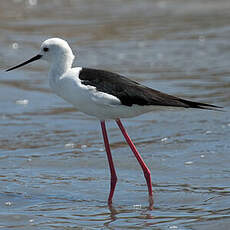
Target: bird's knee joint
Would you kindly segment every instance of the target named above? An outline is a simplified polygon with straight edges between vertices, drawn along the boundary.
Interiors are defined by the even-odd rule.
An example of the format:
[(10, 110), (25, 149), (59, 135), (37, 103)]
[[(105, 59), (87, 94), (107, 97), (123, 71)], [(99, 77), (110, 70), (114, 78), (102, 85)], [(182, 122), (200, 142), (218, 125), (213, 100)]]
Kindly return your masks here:
[(146, 171), (145, 170), (144, 175), (146, 179), (150, 179), (151, 178), (151, 174), (150, 171)]

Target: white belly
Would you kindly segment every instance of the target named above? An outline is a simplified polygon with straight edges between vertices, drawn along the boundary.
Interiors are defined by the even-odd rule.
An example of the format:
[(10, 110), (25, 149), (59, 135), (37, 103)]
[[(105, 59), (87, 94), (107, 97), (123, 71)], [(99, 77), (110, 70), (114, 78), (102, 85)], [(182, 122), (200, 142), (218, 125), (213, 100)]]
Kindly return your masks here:
[(50, 85), (54, 92), (65, 100), (70, 103), (74, 106), (80, 111), (92, 116), (96, 117), (101, 120), (115, 119), (122, 118), (133, 117), (150, 111), (154, 109), (153, 106), (142, 106), (136, 105), (128, 106), (122, 105), (119, 99), (111, 95), (104, 93), (96, 91), (95, 87), (90, 86), (86, 86), (82, 84), (78, 77), (79, 72), (82, 68), (74, 68), (70, 72), (59, 78), (50, 76)]

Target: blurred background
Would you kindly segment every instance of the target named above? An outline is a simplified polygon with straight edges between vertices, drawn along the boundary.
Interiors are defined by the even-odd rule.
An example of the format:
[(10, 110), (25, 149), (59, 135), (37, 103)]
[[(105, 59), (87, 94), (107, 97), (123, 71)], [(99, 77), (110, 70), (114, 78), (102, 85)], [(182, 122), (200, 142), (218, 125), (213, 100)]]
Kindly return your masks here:
[[(141, 0), (96, 0), (1, 0), (0, 5), (0, 185), (0, 228), (9, 229), (230, 229), (230, 172), (229, 168), (230, 156), (230, 120), (229, 116), (230, 94), (230, 0)], [(150, 87), (188, 99), (224, 106), (224, 112), (190, 110), (159, 110), (131, 119), (124, 120), (128, 131), (152, 172), (152, 180), (156, 207), (152, 211), (148, 210), (147, 188), (140, 168), (114, 122), (108, 122), (108, 131), (118, 176), (118, 183), (114, 198), (114, 207), (109, 210), (107, 203), (110, 181), (110, 177), (99, 122), (77, 111), (64, 101), (53, 94), (49, 88), (47, 75), (48, 67), (45, 62), (37, 62), (8, 73), (3, 71), (9, 67), (20, 63), (37, 54), (42, 41), (52, 37), (59, 37), (68, 41), (76, 56), (74, 65), (104, 69), (117, 72)]]

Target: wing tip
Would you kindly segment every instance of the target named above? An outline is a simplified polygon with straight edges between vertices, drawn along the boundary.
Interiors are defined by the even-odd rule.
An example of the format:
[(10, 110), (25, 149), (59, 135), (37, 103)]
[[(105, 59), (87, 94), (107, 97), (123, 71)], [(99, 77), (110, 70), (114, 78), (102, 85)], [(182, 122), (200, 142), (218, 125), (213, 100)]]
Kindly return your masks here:
[(202, 109), (209, 110), (220, 111), (224, 112), (225, 111), (221, 109), (224, 107), (213, 105), (214, 104), (209, 104), (205, 103), (197, 102), (181, 99), (180, 98), (180, 102), (184, 103), (185, 104), (187, 108), (193, 108)]

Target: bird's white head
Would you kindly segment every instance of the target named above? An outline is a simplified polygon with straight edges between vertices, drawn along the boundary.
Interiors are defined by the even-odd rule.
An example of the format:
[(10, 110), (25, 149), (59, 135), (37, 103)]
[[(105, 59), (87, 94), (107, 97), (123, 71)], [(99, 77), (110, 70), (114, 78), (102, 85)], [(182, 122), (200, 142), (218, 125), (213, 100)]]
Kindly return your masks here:
[(48, 61), (49, 62), (54, 62), (58, 59), (63, 59), (63, 61), (73, 61), (74, 57), (74, 56), (71, 49), (66, 41), (62, 39), (58, 38), (52, 38), (45, 40), (42, 44), (40, 49), (40, 53), (38, 53), (42, 56), (41, 58)]
[(25, 65), (29, 63), (39, 59), (48, 61), (51, 65), (51, 68), (60, 69), (61, 72), (71, 68), (74, 58), (74, 56), (70, 47), (66, 41), (62, 39), (58, 38), (51, 38), (44, 41), (41, 46), (39, 54), (30, 59), (29, 60), (18, 65), (8, 69), (5, 71), (9, 71)]

